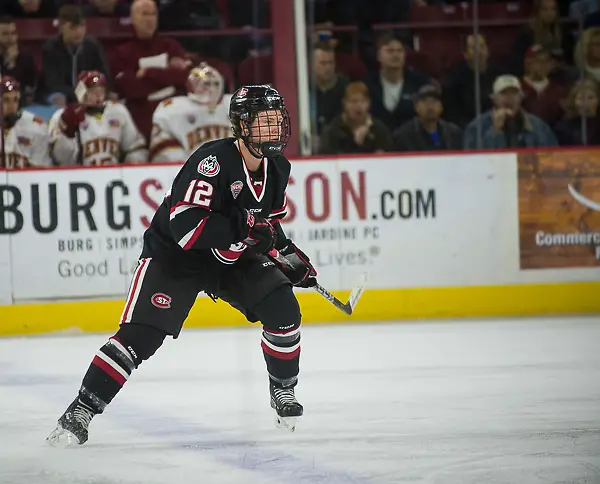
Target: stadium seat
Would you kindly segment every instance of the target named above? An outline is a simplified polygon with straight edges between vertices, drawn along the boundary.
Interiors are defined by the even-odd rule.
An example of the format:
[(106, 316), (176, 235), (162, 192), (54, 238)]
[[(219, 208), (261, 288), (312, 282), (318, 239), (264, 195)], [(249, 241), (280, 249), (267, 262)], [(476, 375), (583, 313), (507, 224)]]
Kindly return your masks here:
[(363, 79), (367, 73), (366, 67), (360, 58), (350, 53), (342, 52), (336, 52), (335, 57), (337, 70), (345, 75), (352, 80), (356, 80)]
[(412, 23), (435, 23), (442, 24), (446, 22), (458, 22), (466, 20), (466, 8), (461, 5), (440, 5), (418, 6), (413, 4), (410, 11), (410, 18)]
[(274, 80), (273, 65), (273, 58), (272, 54), (261, 54), (257, 55), (250, 55), (240, 62), (237, 68), (238, 83), (241, 85), (258, 84), (272, 84)]

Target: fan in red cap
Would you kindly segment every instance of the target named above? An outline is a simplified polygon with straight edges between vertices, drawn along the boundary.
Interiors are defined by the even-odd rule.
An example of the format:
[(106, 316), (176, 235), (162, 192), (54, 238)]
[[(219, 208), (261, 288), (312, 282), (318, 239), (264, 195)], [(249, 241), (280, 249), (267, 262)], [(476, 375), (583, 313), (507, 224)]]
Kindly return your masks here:
[(168, 99), (159, 104), (153, 115), (153, 128), (150, 143), (150, 157), (152, 161), (170, 162), (184, 160), (201, 145), (209, 141), (231, 136), (231, 125), (228, 112), (231, 95), (224, 95), (224, 79), (219, 71), (205, 62), (191, 70), (188, 76), (187, 85), (188, 94)]
[(47, 166), (51, 164), (47, 153), (48, 139), (48, 128), (43, 119), (29, 112), (20, 110), (20, 98), (21, 94), (19, 82), (11, 76), (1, 76), (0, 81), (0, 91), (2, 95), (2, 113), (1, 124), (3, 132), (3, 142), (0, 146), (2, 149), (0, 165), (9, 168), (23, 168), (33, 166)]
[(84, 71), (79, 74), (75, 92), (77, 103), (70, 104), (55, 113), (50, 121), (51, 135), (50, 153), (56, 163), (62, 165), (71, 165), (75, 164), (94, 165), (116, 164), (121, 162), (134, 163), (149, 161), (145, 140), (135, 125), (126, 107), (119, 103), (107, 101), (107, 79), (100, 71)]

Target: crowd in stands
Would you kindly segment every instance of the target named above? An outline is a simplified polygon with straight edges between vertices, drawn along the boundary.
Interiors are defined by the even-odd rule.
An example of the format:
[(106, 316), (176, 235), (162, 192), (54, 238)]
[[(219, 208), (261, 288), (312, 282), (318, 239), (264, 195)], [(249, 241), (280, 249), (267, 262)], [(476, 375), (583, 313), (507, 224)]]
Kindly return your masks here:
[[(311, 108), (315, 154), (370, 153), (393, 151), (420, 151), (586, 145), (600, 144), (598, 101), (600, 94), (600, 0), (535, 0), (518, 2), (480, 1), (480, 9), (507, 13), (516, 12), (511, 22), (484, 23), (475, 35), (466, 22), (461, 28), (422, 28), (425, 11), (440, 16), (439, 22), (471, 21), (472, 2), (424, 0), (307, 0), (307, 14), (318, 24), (309, 49)], [(1, 0), (0, 5), (0, 75), (18, 80), (21, 107), (48, 120), (55, 111), (77, 103), (78, 75), (85, 70), (104, 74), (110, 99), (124, 104), (148, 147), (151, 143), (154, 111), (161, 102), (185, 93), (190, 70), (205, 59), (223, 75), (227, 93), (242, 83), (269, 82), (274, 66), (249, 73), (242, 65), (256, 66), (259, 58), (272, 59), (269, 36), (239, 35), (227, 41), (212, 36), (173, 38), (167, 32), (272, 26), (268, 0), (134, 0)], [(22, 47), (19, 26), (24, 19), (55, 19), (56, 32), (35, 49)], [(87, 21), (97, 18), (121, 18), (129, 30), (121, 39), (99, 39), (87, 32)], [(383, 23), (403, 25), (391, 30), (376, 27)], [(4, 138), (11, 126), (3, 121)], [(339, 26), (355, 26), (350, 34)]]

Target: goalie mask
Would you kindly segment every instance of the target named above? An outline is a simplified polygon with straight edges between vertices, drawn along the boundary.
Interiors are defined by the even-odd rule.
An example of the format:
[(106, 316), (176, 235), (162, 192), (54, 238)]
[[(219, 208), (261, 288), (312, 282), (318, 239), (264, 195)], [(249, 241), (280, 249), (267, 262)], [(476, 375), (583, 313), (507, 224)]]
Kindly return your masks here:
[(19, 119), (21, 115), (20, 104), (20, 85), (18, 81), (11, 76), (2, 76), (0, 79), (0, 91), (2, 95), (2, 125), (6, 128), (12, 128)]
[(290, 139), (291, 133), (290, 119), (282, 97), (277, 90), (267, 85), (251, 85), (242, 87), (233, 94), (230, 104), (229, 115), (235, 137), (242, 140), (250, 152), (258, 158), (263, 157), (270, 158), (282, 153)]
[(86, 105), (86, 111), (90, 114), (102, 113), (106, 99), (107, 81), (105, 75), (98, 71), (82, 71), (78, 77), (78, 82), (75, 89), (75, 95), (79, 103)]
[(218, 70), (205, 63), (201, 63), (198, 67), (193, 68), (190, 72), (188, 76), (186, 85), (189, 97), (200, 104), (206, 104), (213, 110), (222, 100), (224, 92), (224, 82), (223, 77)]

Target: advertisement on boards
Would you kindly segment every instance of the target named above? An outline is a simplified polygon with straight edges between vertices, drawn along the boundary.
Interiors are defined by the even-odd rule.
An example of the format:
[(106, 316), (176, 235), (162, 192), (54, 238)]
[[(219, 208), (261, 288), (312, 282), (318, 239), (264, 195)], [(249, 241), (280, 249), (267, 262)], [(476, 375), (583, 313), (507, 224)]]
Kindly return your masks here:
[[(384, 157), (313, 160), (294, 162), (288, 189), (288, 214), (283, 223), (286, 233), (309, 255), (319, 271), (319, 281), (331, 290), (350, 288), (355, 277), (366, 270), (372, 274), (370, 288), (384, 288), (471, 285), (509, 282), (518, 268), (515, 262), (516, 241), (516, 165), (514, 155)], [(143, 233), (181, 166), (170, 165), (41, 171), (9, 171), (5, 184), (1, 186), (0, 242), (8, 247), (12, 268), (10, 291), (14, 301), (84, 298), (122, 298), (126, 293), (142, 247)], [(506, 234), (514, 234), (515, 243), (506, 243)]]
[[(11, 254), (10, 238), (0, 234), (0, 305), (10, 304), (12, 298), (11, 281), (11, 273), (10, 252)], [(0, 171), (0, 187), (7, 185), (7, 172)], [(0, 206), (4, 206), (7, 201), (2, 193), (0, 196)], [(2, 217), (0, 214), (0, 225), (2, 222)]]
[(532, 152), (518, 154), (519, 174), (519, 213), (520, 265), (522, 269), (570, 268), (600, 266), (600, 150), (576, 150), (572, 151)]

